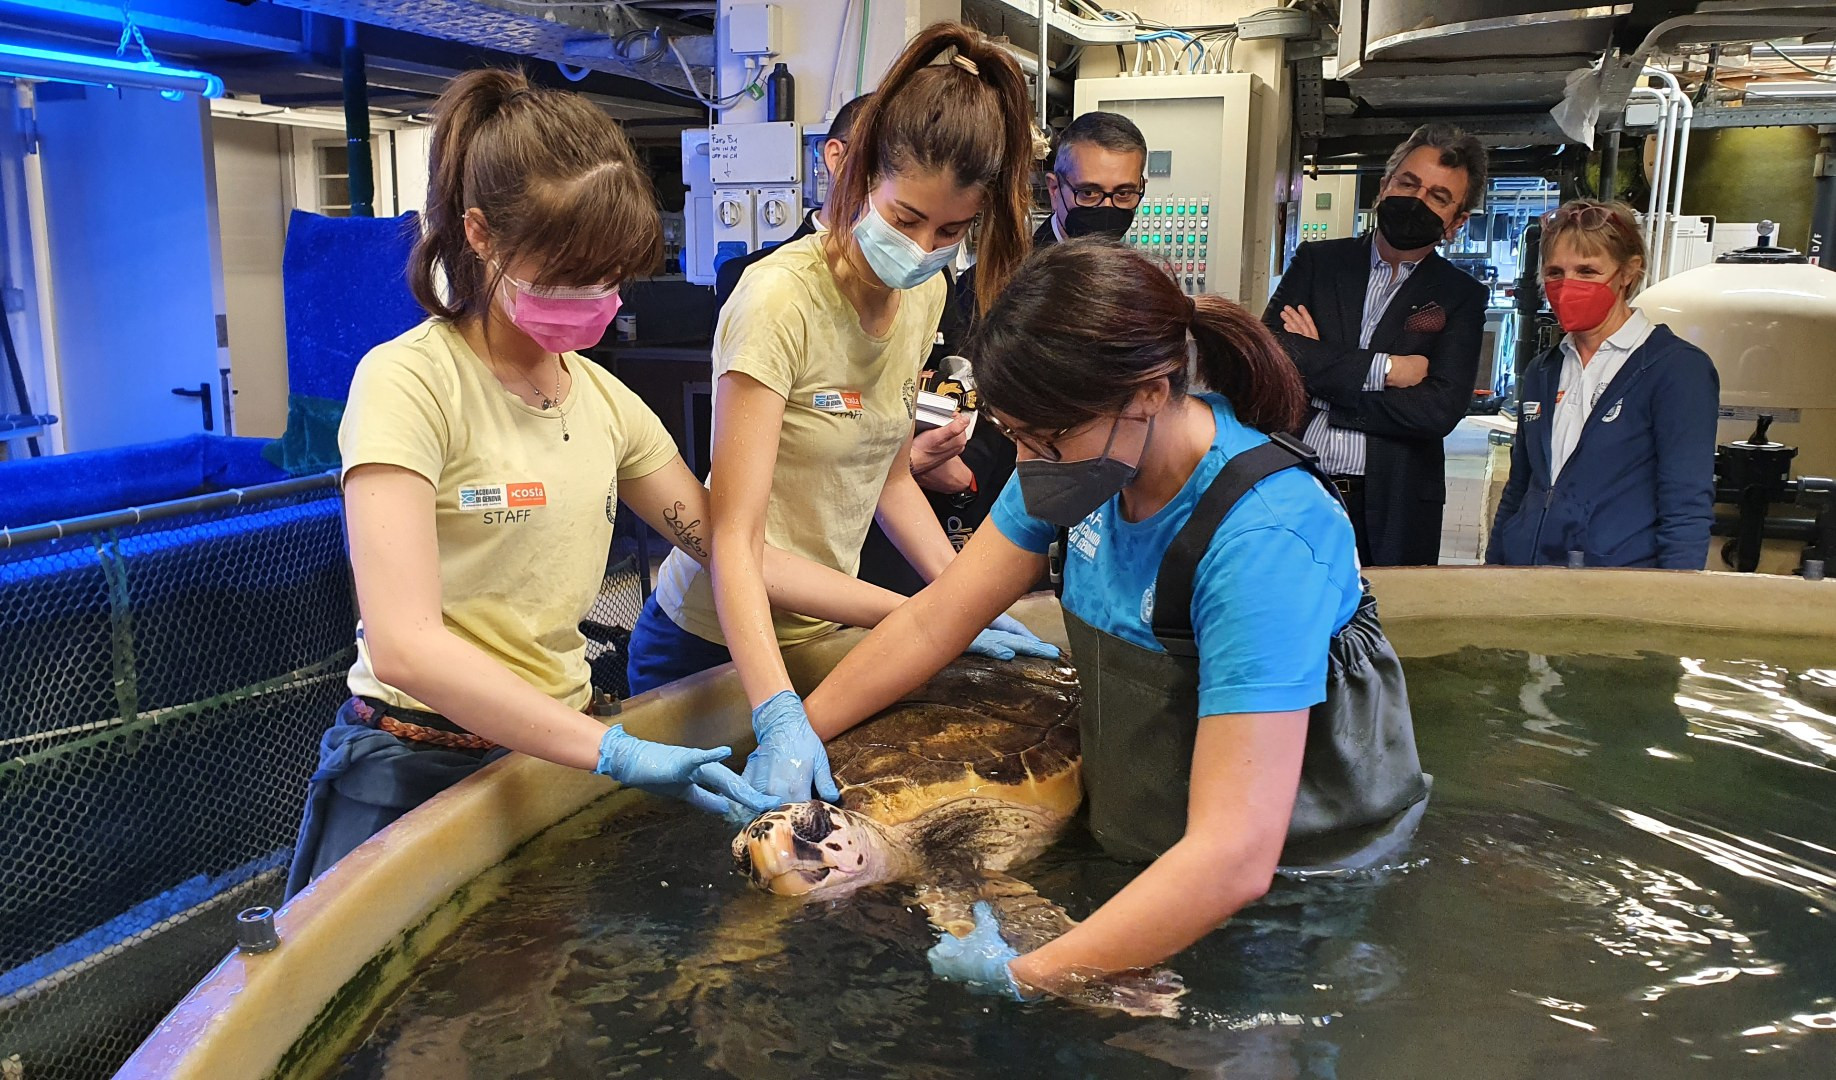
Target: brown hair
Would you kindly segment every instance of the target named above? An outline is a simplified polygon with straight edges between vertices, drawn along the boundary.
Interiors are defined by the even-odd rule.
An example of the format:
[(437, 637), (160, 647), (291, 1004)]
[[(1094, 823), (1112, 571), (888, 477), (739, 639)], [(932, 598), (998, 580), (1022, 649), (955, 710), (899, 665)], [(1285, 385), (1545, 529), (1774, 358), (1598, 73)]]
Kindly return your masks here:
[[(1583, 256), (1606, 256), (1626, 268), (1636, 259), (1641, 271), (1649, 265), (1649, 257), (1632, 208), (1623, 202), (1575, 199), (1544, 216), (1541, 249), (1545, 259), (1552, 254), (1557, 240), (1563, 240)], [(1628, 299), (1637, 292), (1642, 283), (1643, 273), (1632, 274), (1623, 292)]]
[(1421, 125), (1402, 143), (1395, 148), (1386, 163), (1383, 180), (1386, 185), (1408, 157), (1418, 148), (1427, 147), (1436, 150), (1441, 167), (1462, 169), (1468, 177), (1468, 187), (1460, 206), (1460, 212), (1469, 213), (1480, 205), (1487, 185), (1488, 155), (1482, 143), (1475, 137), (1454, 126), (1438, 123)]
[[(453, 78), (436, 102), (424, 227), (410, 258), (410, 284), (417, 301), (433, 316), (459, 322), (484, 315), (507, 267), (527, 257), (540, 265), (535, 280), (544, 285), (589, 286), (622, 282), (651, 271), (661, 260), (661, 224), (652, 184), (615, 121), (579, 95), (536, 87), (520, 72), (485, 68)], [(477, 207), (485, 219), (498, 272), (492, 273), (466, 242), (465, 213)], [(437, 284), (437, 272), (445, 276), (444, 296)]]
[[(1034, 151), (1026, 82), (1014, 58), (979, 32), (959, 23), (933, 24), (908, 43), (854, 124), (849, 152), (831, 202), (829, 244), (854, 245), (851, 227), (868, 210), (871, 187), (890, 174), (950, 172), (958, 186), (985, 189), (976, 274), (977, 311), (986, 313), (1031, 248), (1027, 225)], [(932, 63), (952, 49), (952, 63)]]
[(1298, 372), (1270, 331), (1246, 309), (1219, 296), (1186, 297), (1162, 268), (1127, 247), (1100, 240), (1075, 240), (1043, 249), (1031, 257), (976, 330), (969, 349), (981, 401), (1029, 429), (1052, 431), (1119, 414), (1142, 386), (1164, 376), (1175, 396), (1188, 391), (1188, 333), (1196, 345), (1196, 371), (1207, 387), (1227, 397), (1241, 422), (1266, 432), (1298, 430), (1307, 402)]

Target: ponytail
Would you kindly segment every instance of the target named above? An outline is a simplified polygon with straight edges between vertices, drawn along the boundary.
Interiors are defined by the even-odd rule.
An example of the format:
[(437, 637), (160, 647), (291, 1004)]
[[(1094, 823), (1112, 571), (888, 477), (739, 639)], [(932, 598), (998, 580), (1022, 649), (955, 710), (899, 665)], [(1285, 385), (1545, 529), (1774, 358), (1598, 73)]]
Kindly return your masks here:
[[(487, 310), (506, 266), (526, 260), (537, 266), (536, 280), (544, 284), (587, 286), (617, 284), (650, 271), (661, 262), (661, 225), (651, 181), (617, 123), (579, 95), (535, 87), (521, 71), (481, 68), (452, 79), (436, 102), (423, 230), (410, 256), (409, 281), (416, 300), (433, 316), (454, 322), (479, 317)], [(464, 217), (474, 207), (482, 213), (499, 269), (493, 274), (467, 241)]]
[(1228, 398), (1240, 421), (1263, 432), (1299, 432), (1305, 420), (1307, 399), (1299, 372), (1270, 330), (1246, 309), (1220, 296), (1206, 295), (1194, 298), (1191, 333), (1196, 345), (1196, 370), (1207, 388)]
[[(1035, 134), (1030, 120), (1026, 80), (1012, 56), (981, 33), (959, 23), (937, 23), (913, 38), (895, 61), (855, 124), (847, 156), (831, 207), (831, 245), (853, 245), (851, 225), (869, 210), (868, 193), (888, 174), (948, 172), (959, 187), (980, 187), (985, 191), (976, 274), (978, 315), (987, 313), (1030, 250), (1028, 223), (1031, 175), (1037, 155)], [(949, 52), (948, 63), (934, 63)]]
[(1144, 385), (1165, 377), (1174, 396), (1188, 392), (1190, 351), (1196, 351), (1196, 370), (1207, 387), (1228, 399), (1241, 422), (1265, 432), (1299, 430), (1307, 401), (1299, 374), (1272, 334), (1244, 308), (1218, 296), (1186, 297), (1162, 268), (1127, 247), (1103, 240), (1073, 240), (1035, 253), (977, 327), (968, 348), (982, 402), (1025, 428), (1052, 432), (1121, 413)]

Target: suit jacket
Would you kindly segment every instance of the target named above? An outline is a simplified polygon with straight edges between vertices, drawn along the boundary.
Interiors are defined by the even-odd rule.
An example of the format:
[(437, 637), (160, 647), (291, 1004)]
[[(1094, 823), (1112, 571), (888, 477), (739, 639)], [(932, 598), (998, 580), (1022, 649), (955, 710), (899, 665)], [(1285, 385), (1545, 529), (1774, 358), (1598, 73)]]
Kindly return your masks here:
[[(1467, 413), (1476, 379), (1488, 289), (1436, 253), (1431, 253), (1401, 286), (1372, 335), (1370, 348), (1359, 347), (1374, 239), (1367, 237), (1302, 243), (1265, 312), (1263, 322), (1275, 332), (1302, 375), (1309, 394), (1330, 404), (1330, 425), (1364, 432), (1367, 446), (1364, 525), (1373, 565), (1432, 565), (1438, 561), (1445, 482), (1444, 439)], [(1429, 361), (1427, 376), (1416, 387), (1363, 390), (1375, 353), (1426, 355)], [(1318, 341), (1285, 332), (1280, 315), (1283, 306), (1306, 306), (1322, 337)]]
[[(781, 244), (773, 244), (728, 260), (716, 269), (714, 321), (718, 323), (719, 314), (739, 282), (745, 270), (769, 256)], [(784, 243), (793, 242), (815, 233), (815, 211), (807, 211), (799, 227)]]

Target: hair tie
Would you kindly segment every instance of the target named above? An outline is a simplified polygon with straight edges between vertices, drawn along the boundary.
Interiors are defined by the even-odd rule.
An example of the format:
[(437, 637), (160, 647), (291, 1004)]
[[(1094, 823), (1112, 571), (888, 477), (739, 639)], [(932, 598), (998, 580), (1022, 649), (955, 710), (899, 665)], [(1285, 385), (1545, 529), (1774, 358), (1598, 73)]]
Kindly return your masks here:
[(959, 52), (952, 56), (950, 63), (964, 70), (973, 76), (980, 78), (981, 74), (979, 67), (973, 60)]
[(1199, 317), (1198, 306), (1197, 308), (1196, 297), (1189, 296), (1186, 297), (1188, 305), (1188, 316), (1189, 322), (1196, 323)]

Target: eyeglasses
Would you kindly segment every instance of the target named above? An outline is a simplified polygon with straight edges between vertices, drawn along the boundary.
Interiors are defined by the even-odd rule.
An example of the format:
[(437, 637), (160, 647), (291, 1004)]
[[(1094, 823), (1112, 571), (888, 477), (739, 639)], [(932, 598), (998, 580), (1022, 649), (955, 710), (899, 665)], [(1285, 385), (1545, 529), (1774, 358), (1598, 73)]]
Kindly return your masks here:
[(1089, 184), (1075, 185), (1063, 172), (1055, 171), (1063, 187), (1069, 190), (1073, 202), (1077, 207), (1092, 208), (1107, 202), (1120, 209), (1133, 209), (1138, 207), (1144, 195), (1144, 187), (1125, 185), (1112, 190), (1107, 190), (1097, 185)]
[(1584, 204), (1577, 206), (1567, 206), (1556, 208), (1543, 215), (1541, 220), (1545, 234), (1560, 229), (1574, 228), (1584, 231), (1598, 231), (1611, 226), (1616, 232), (1636, 231), (1611, 207), (1599, 204)]
[(1060, 455), (1055, 444), (1057, 440), (1070, 432), (1076, 425), (1059, 428), (1041, 442), (1036, 440), (1031, 436), (1011, 427), (990, 411), (985, 415), (999, 432), (1017, 445), (1023, 446), (1041, 458), (1050, 461), (1059, 461)]
[(1445, 212), (1455, 206), (1455, 201), (1445, 189), (1431, 188), (1424, 192), (1420, 180), (1411, 174), (1404, 173), (1393, 178), (1390, 182), (1392, 190), (1400, 194), (1415, 196), (1422, 199), (1438, 211)]
[[(1100, 422), (1101, 417), (1057, 429), (1041, 441), (1029, 434), (1018, 431), (999, 419), (993, 412), (989, 410), (987, 417), (997, 430), (1018, 445), (1023, 446), (1043, 460), (1054, 462), (1061, 460), (1061, 453), (1056, 445), (1057, 440), (1092, 423)], [(1123, 421), (1149, 422), (1151, 417), (1120, 415), (1112, 418), (1112, 429), (1109, 442), (1105, 447), (1104, 454), (1108, 452), (1115, 439), (1115, 429)]]

